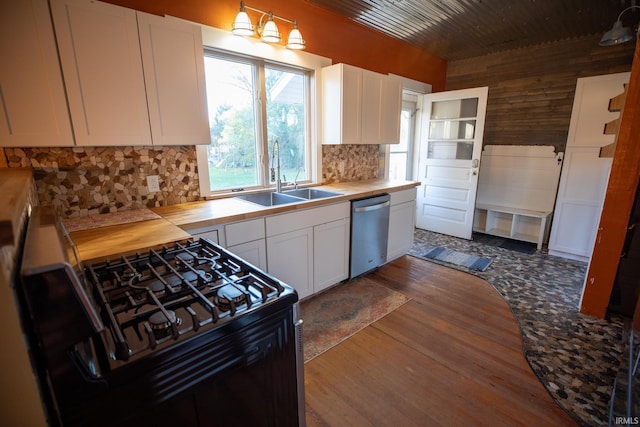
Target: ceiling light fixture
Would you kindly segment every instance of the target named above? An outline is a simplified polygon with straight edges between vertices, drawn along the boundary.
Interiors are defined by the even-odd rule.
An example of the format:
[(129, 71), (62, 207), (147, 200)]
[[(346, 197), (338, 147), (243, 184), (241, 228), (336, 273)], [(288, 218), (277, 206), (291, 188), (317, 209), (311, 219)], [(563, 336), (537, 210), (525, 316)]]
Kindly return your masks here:
[(297, 21), (291, 20), (274, 14), (270, 11), (266, 11), (248, 6), (247, 7), (242, 0), (240, 3), (240, 9), (235, 19), (232, 29), (233, 35), (246, 36), (252, 36), (254, 33), (254, 28), (246, 11), (249, 10), (261, 13), (261, 15), (257, 29), (262, 41), (269, 43), (279, 43), (281, 39), (280, 33), (276, 24), (274, 18), (293, 24), (293, 27), (289, 35), (286, 47), (290, 49), (299, 50), (305, 49), (306, 44), (297, 25)]
[(250, 36), (254, 34), (254, 28), (248, 15), (245, 10), (244, 4), (242, 1), (240, 4), (240, 10), (235, 19), (232, 29), (232, 33), (236, 35), (245, 36)]
[(633, 34), (632, 30), (628, 27), (623, 27), (621, 20), (621, 16), (627, 11), (636, 8), (640, 8), (640, 6), (632, 5), (621, 12), (618, 17), (611, 30), (607, 31), (602, 37), (599, 43), (600, 46), (610, 46), (624, 43), (634, 39), (634, 36), (637, 40), (638, 34)]

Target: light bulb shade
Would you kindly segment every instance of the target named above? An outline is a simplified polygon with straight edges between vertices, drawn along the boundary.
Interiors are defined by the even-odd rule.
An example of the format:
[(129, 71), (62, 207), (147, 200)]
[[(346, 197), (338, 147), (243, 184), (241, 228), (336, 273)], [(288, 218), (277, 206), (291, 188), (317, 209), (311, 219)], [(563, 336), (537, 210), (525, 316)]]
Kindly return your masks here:
[(280, 42), (281, 38), (277, 26), (271, 17), (270, 17), (268, 21), (266, 22), (262, 31), (262, 35), (261, 37), (264, 42), (272, 43), (276, 43)]
[(633, 39), (634, 36), (630, 28), (626, 27), (623, 27), (621, 21), (617, 20), (614, 24), (611, 30), (607, 31), (602, 37), (599, 43), (600, 46), (610, 46), (624, 43)]
[(296, 24), (293, 28), (289, 34), (288, 41), (286, 47), (290, 49), (297, 50), (302, 50), (306, 48), (306, 44)]
[(236, 16), (232, 29), (232, 33), (235, 35), (244, 36), (250, 36), (254, 34), (254, 28), (246, 12), (242, 8), (240, 12)]

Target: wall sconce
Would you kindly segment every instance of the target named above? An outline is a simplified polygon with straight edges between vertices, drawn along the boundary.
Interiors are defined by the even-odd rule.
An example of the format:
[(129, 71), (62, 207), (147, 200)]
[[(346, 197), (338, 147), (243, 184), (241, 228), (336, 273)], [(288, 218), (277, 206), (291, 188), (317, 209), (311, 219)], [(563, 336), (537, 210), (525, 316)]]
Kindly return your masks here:
[(607, 31), (602, 37), (599, 43), (600, 46), (610, 46), (624, 43), (638, 37), (638, 34), (633, 34), (632, 30), (628, 27), (623, 27), (621, 21), (621, 16), (627, 11), (636, 8), (640, 8), (640, 6), (632, 5), (621, 12), (618, 17), (611, 30)]
[(269, 43), (279, 43), (281, 39), (280, 33), (276, 24), (274, 18), (293, 24), (293, 27), (289, 35), (286, 47), (290, 49), (299, 50), (305, 49), (306, 45), (298, 28), (296, 21), (275, 15), (270, 11), (265, 11), (245, 5), (241, 0), (239, 12), (236, 17), (232, 29), (232, 34), (242, 36), (250, 36), (254, 34), (255, 30), (247, 13), (246, 9), (261, 13), (262, 14), (259, 21), (257, 29), (262, 41)]

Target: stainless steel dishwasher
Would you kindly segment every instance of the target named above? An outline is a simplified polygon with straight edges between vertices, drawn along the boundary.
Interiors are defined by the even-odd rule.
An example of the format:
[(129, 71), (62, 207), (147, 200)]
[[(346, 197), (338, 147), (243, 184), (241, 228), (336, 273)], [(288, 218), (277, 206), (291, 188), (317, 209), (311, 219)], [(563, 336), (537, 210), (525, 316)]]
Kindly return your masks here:
[(363, 199), (353, 200), (351, 206), (351, 241), (350, 264), (350, 278), (356, 277), (381, 265), (386, 262), (389, 223), (390, 197), (387, 193), (377, 196)]

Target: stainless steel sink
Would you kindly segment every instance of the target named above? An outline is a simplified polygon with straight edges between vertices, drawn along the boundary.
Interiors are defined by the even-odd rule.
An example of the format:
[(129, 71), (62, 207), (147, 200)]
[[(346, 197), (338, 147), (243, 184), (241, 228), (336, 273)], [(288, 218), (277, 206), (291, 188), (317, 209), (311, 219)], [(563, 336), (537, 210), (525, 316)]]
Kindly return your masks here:
[(342, 195), (339, 193), (322, 190), (310, 188), (300, 188), (302, 189), (288, 190), (283, 192), (282, 194), (289, 195), (309, 200), (318, 199)]
[(235, 196), (238, 198), (244, 200), (264, 206), (272, 206), (285, 204), (299, 202), (304, 200), (304, 199), (290, 195), (274, 192), (268, 191), (270, 192), (264, 192), (258, 193), (239, 196)]

